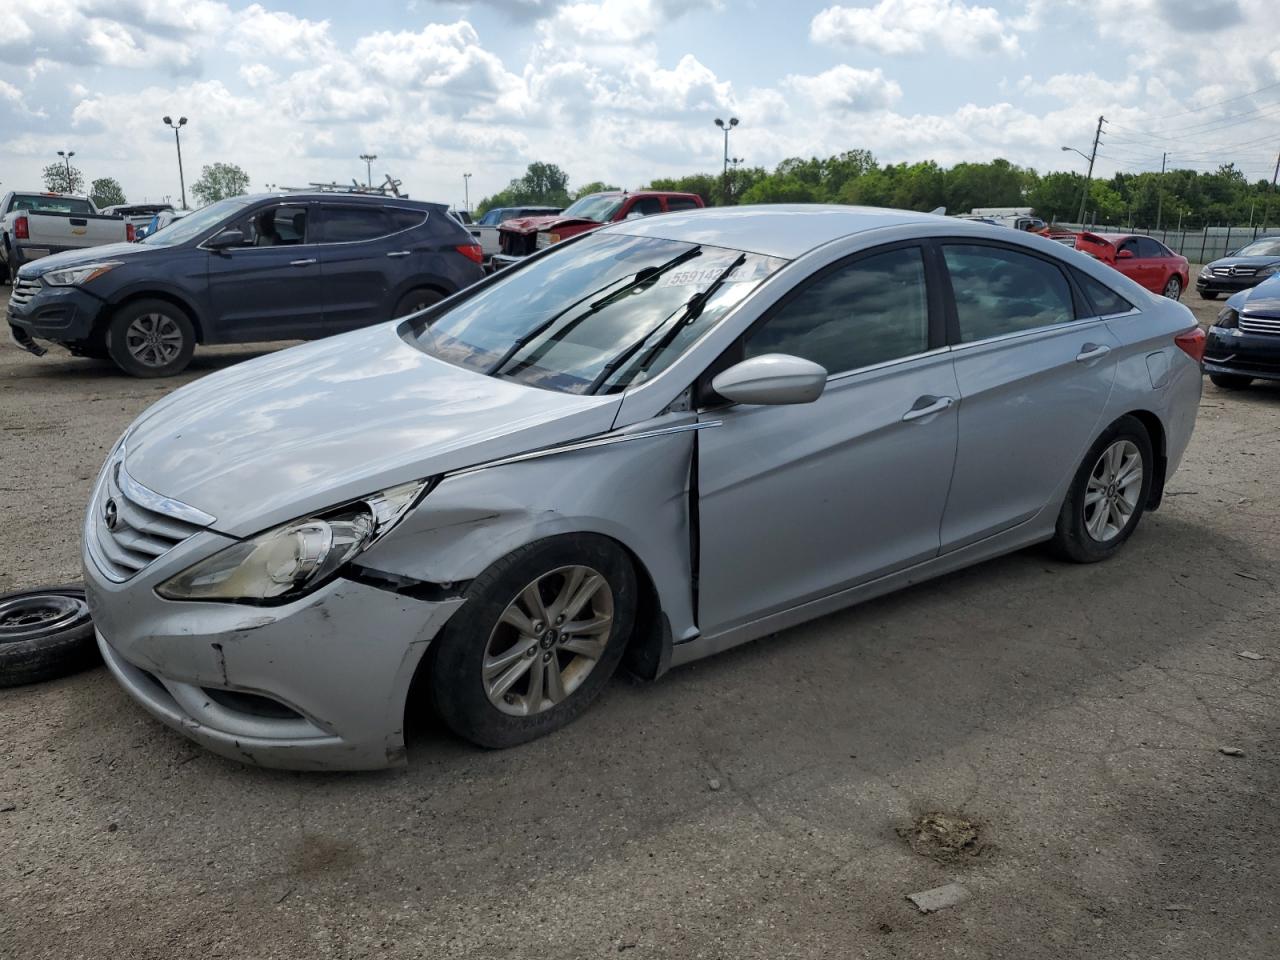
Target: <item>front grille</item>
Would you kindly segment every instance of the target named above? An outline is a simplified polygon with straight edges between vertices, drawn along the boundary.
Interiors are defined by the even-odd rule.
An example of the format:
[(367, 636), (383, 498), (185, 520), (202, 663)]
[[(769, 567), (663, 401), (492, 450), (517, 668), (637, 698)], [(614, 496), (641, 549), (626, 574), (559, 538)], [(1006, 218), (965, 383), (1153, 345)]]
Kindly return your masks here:
[(9, 301), (12, 306), (25, 306), (34, 298), (42, 286), (42, 282), (38, 279), (27, 279), (19, 278), (14, 285), (10, 295)]
[(1215, 276), (1228, 277), (1234, 276), (1243, 277), (1249, 277), (1254, 276), (1256, 272), (1255, 268), (1247, 267), (1235, 266), (1233, 267), (1216, 267), (1212, 268), (1212, 272)]
[(1238, 326), (1243, 332), (1258, 334), (1280, 334), (1280, 318), (1271, 318), (1241, 315), (1238, 320)]
[(123, 582), (147, 567), (150, 563), (213, 522), (214, 518), (188, 506), (156, 494), (132, 479), (125, 470), (122, 452), (108, 465), (90, 506), (90, 520), (86, 534), (90, 553), (104, 575), (117, 582)]
[(536, 234), (522, 234), (508, 230), (504, 230), (499, 233), (501, 253), (512, 256), (524, 256), (535, 252)]

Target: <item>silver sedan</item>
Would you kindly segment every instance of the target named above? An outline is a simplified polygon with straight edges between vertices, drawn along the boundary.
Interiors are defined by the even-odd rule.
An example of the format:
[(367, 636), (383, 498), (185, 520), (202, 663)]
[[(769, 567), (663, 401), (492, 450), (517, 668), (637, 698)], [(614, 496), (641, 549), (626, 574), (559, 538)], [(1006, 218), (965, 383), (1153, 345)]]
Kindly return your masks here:
[(296, 768), (370, 768), (403, 762), (406, 706), (425, 697), (457, 734), (486, 747), (508, 747), (561, 727), (584, 710), (621, 665), (643, 678), (880, 594), (1042, 541), (1071, 562), (1103, 561), (1128, 541), (1145, 510), (1154, 509), (1191, 436), (1197, 410), (1203, 335), (1184, 306), (1148, 292), (1096, 261), (1037, 236), (915, 213), (864, 208), (776, 206), (711, 209), (622, 223), (568, 240), (421, 313), (254, 360), (187, 385), (142, 414), (114, 447), (93, 492), (83, 532), (86, 585), (104, 658), (120, 684), (156, 718), (223, 755), (255, 763)]

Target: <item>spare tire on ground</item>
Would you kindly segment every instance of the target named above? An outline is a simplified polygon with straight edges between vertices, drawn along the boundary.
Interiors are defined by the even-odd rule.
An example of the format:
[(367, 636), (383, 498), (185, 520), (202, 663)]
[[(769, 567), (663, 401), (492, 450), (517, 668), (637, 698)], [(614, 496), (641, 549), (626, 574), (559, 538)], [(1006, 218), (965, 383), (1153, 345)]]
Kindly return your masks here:
[(82, 587), (75, 584), (37, 588), (0, 595), (0, 687), (15, 686), (54, 678), (84, 669), (100, 661), (89, 610)]

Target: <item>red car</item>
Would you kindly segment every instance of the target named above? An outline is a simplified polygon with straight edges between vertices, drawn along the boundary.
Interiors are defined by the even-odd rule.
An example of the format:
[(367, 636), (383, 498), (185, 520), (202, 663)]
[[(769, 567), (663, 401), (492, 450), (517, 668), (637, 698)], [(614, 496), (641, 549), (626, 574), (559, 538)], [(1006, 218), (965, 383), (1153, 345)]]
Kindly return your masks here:
[(1108, 264), (1150, 291), (1178, 300), (1189, 284), (1189, 263), (1186, 258), (1174, 253), (1154, 238), (1143, 235), (1108, 234), (1081, 232), (1076, 235), (1075, 247)]
[(553, 216), (536, 216), (508, 220), (499, 226), (500, 254), (495, 257), (495, 265), (528, 255), (543, 247), (607, 223), (669, 212), (697, 209), (705, 206), (701, 197), (695, 194), (654, 191), (627, 192), (623, 191), (609, 191), (581, 197), (561, 213)]

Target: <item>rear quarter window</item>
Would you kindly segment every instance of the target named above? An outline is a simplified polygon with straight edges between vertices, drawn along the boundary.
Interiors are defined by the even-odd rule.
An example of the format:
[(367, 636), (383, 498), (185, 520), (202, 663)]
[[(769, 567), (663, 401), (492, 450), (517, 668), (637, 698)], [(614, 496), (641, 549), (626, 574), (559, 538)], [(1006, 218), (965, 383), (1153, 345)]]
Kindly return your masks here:
[(1094, 315), (1103, 316), (1126, 313), (1133, 309), (1133, 304), (1106, 285), (1081, 271), (1076, 270), (1074, 274), (1077, 281), (1092, 309)]

